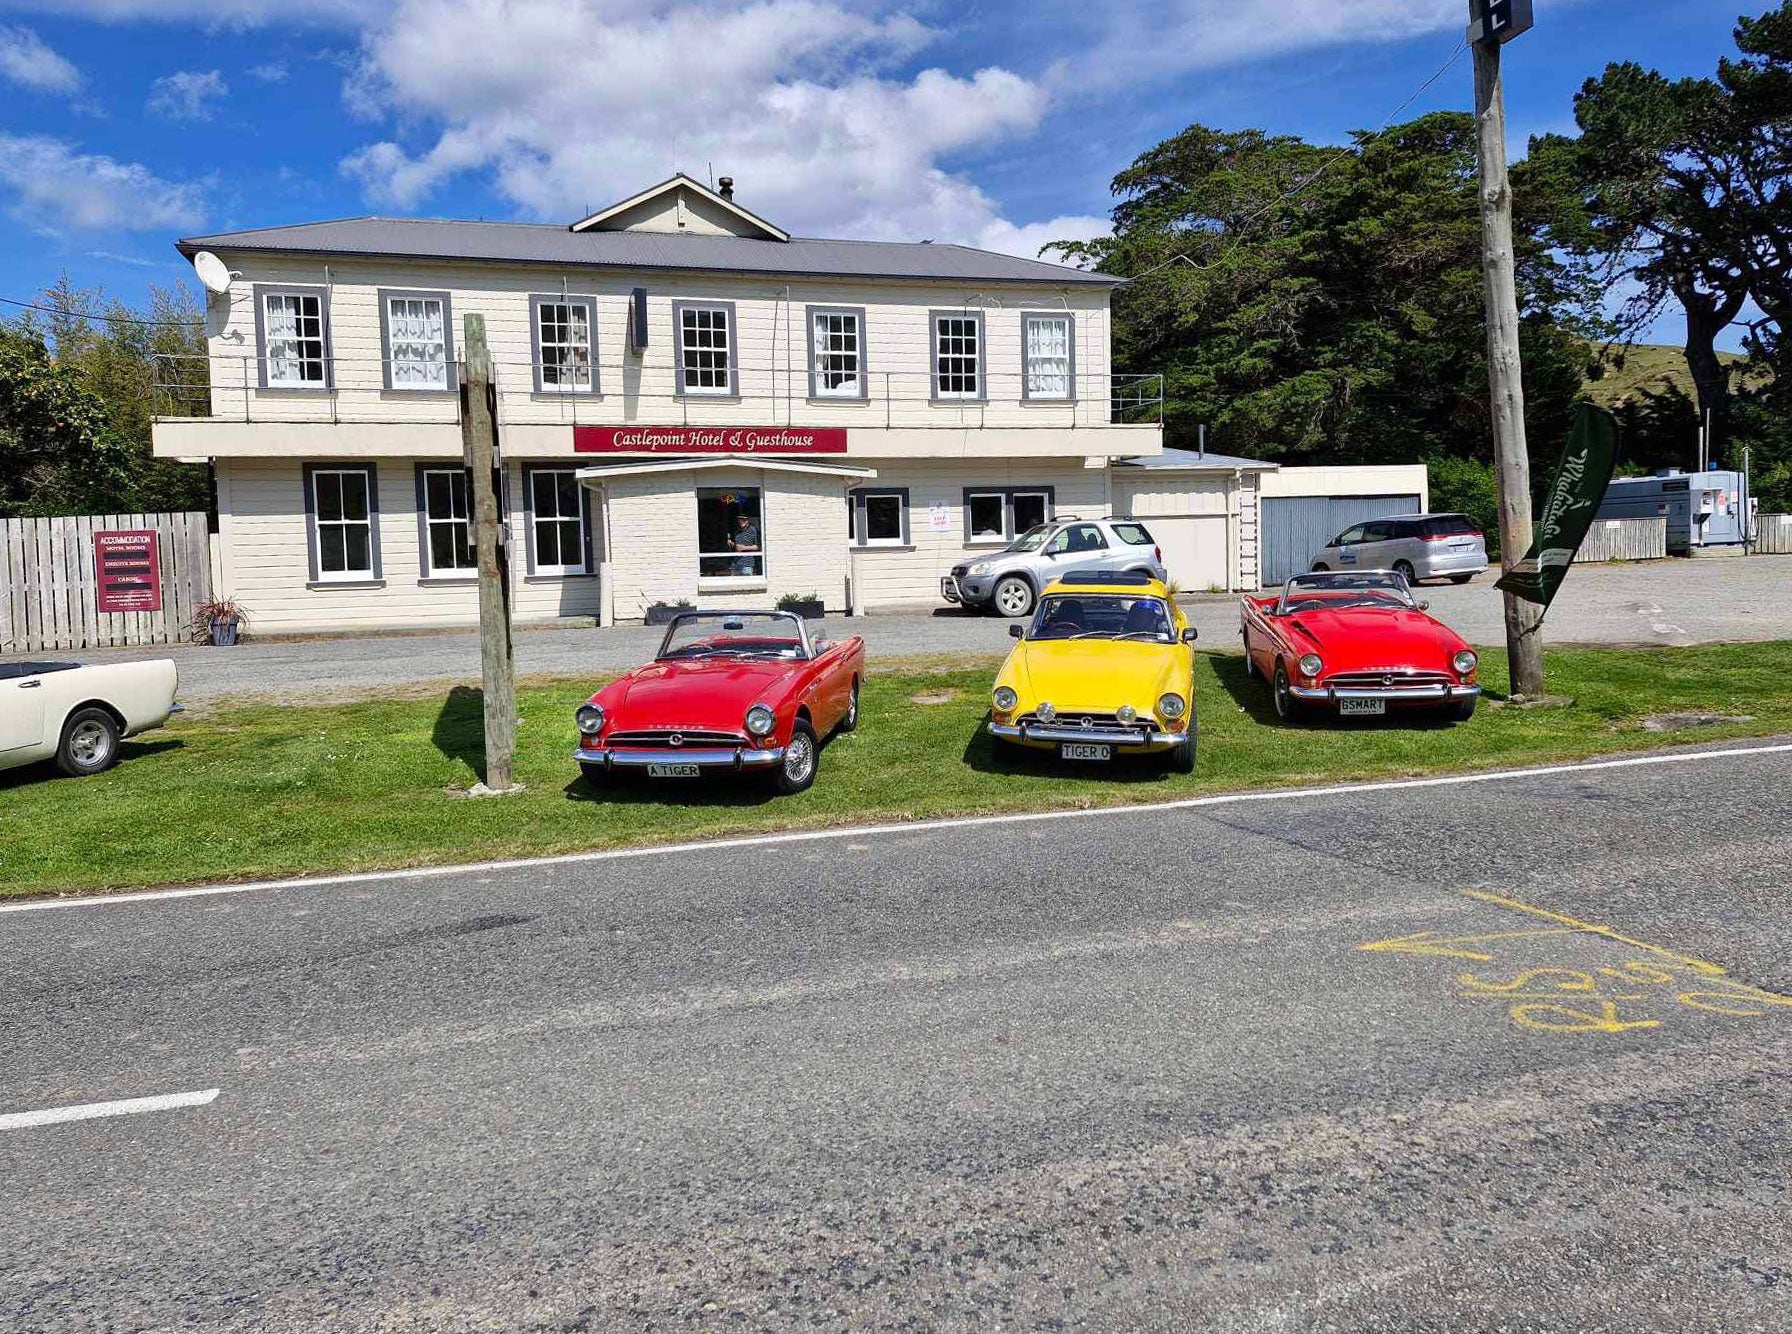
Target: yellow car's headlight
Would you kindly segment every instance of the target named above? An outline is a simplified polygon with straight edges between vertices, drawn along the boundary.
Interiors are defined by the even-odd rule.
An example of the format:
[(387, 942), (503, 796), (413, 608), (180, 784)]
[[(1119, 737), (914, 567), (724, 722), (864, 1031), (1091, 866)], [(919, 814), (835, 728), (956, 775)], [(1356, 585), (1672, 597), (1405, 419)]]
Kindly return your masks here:
[(1172, 721), (1180, 719), (1186, 711), (1186, 702), (1181, 696), (1174, 693), (1166, 693), (1159, 698), (1157, 705), (1159, 716), (1167, 721)]
[(1018, 696), (1015, 690), (1007, 686), (998, 686), (993, 693), (993, 701), (995, 708), (1003, 712), (1010, 712), (1015, 708), (1018, 702)]

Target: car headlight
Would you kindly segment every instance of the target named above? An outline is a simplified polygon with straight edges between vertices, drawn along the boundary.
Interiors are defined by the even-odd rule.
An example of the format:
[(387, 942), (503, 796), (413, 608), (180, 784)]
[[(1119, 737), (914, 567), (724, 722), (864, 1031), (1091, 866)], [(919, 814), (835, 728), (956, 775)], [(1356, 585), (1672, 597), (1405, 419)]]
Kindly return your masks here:
[(1018, 702), (1018, 693), (1010, 687), (1000, 686), (993, 691), (993, 701), (996, 708), (1003, 712), (1010, 712), (1015, 708)]
[(1467, 675), (1476, 669), (1478, 662), (1478, 657), (1473, 651), (1464, 650), (1455, 654), (1452, 660), (1452, 664), (1458, 675)]
[(991, 563), (987, 561), (980, 561), (972, 564), (968, 569), (967, 573), (972, 576), (979, 576), (989, 574), (991, 567)]
[(604, 710), (599, 706), (588, 703), (577, 710), (575, 716), (580, 733), (593, 734), (601, 732), (605, 719)]
[(1049, 722), (1056, 716), (1056, 708), (1048, 701), (1043, 701), (1037, 706), (1036, 715), (1041, 721)]
[(1317, 677), (1323, 666), (1322, 659), (1316, 654), (1309, 653), (1301, 656), (1298, 661), (1297, 665), (1302, 675), (1309, 677)]
[(1186, 702), (1181, 696), (1174, 693), (1166, 693), (1160, 697), (1157, 703), (1157, 709), (1160, 717), (1169, 721), (1180, 719), (1186, 711)]
[(745, 716), (745, 725), (749, 733), (756, 737), (764, 737), (771, 733), (775, 724), (775, 715), (771, 708), (762, 704), (756, 704), (748, 709)]
[(1119, 721), (1125, 723), (1131, 723), (1137, 718), (1136, 710), (1129, 704), (1123, 704), (1116, 710), (1116, 716)]

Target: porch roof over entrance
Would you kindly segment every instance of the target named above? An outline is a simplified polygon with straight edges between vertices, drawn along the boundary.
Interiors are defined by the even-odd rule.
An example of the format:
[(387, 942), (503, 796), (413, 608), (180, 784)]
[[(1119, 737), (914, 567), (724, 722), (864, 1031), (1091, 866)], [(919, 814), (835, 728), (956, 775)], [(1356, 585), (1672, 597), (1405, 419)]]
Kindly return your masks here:
[(735, 455), (660, 457), (624, 460), (580, 467), (574, 474), (580, 482), (600, 482), (618, 478), (671, 472), (702, 471), (730, 468), (748, 468), (771, 471), (836, 477), (844, 480), (871, 479), (877, 476), (877, 470), (854, 465), (771, 458), (749, 454)]

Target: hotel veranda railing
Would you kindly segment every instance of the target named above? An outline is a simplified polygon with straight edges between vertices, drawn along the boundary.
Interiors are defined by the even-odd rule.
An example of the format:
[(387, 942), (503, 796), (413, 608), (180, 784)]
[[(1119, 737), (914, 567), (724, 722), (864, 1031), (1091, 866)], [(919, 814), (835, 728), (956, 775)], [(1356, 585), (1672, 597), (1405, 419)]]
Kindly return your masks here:
[[(938, 398), (927, 372), (869, 372), (863, 397), (811, 396), (807, 369), (740, 369), (740, 393), (730, 396), (676, 393), (670, 368), (631, 361), (598, 365), (598, 394), (582, 388), (540, 388), (541, 364), (502, 361), (494, 365), (499, 423), (554, 425), (678, 424), (683, 425), (795, 425), (873, 428), (945, 427), (1070, 428), (1125, 425), (1161, 428), (1164, 400), (1162, 375), (1076, 375), (1074, 400), (1027, 395), (1021, 374), (986, 374), (983, 398)], [(159, 420), (205, 419), (225, 423), (454, 424), (460, 422), (459, 366), (446, 365), (446, 388), (384, 386), (385, 369), (380, 359), (333, 358), (328, 384), (266, 385), (257, 357), (161, 356), (154, 363), (154, 411)]]

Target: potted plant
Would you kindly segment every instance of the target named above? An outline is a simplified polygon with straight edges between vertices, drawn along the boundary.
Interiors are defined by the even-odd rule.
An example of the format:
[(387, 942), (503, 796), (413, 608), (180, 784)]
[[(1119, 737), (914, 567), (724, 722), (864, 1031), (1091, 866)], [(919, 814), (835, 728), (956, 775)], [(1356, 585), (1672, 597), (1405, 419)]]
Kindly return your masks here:
[(248, 615), (241, 605), (229, 599), (202, 602), (193, 609), (191, 628), (195, 642), (224, 647), (237, 645), (241, 628), (248, 623)]
[(776, 605), (779, 610), (795, 613), (804, 619), (823, 620), (825, 613), (823, 602), (815, 592), (805, 594), (786, 594), (779, 598)]
[(669, 624), (678, 613), (695, 609), (695, 604), (685, 598), (674, 602), (656, 602), (649, 605), (645, 612), (645, 625), (652, 626)]

